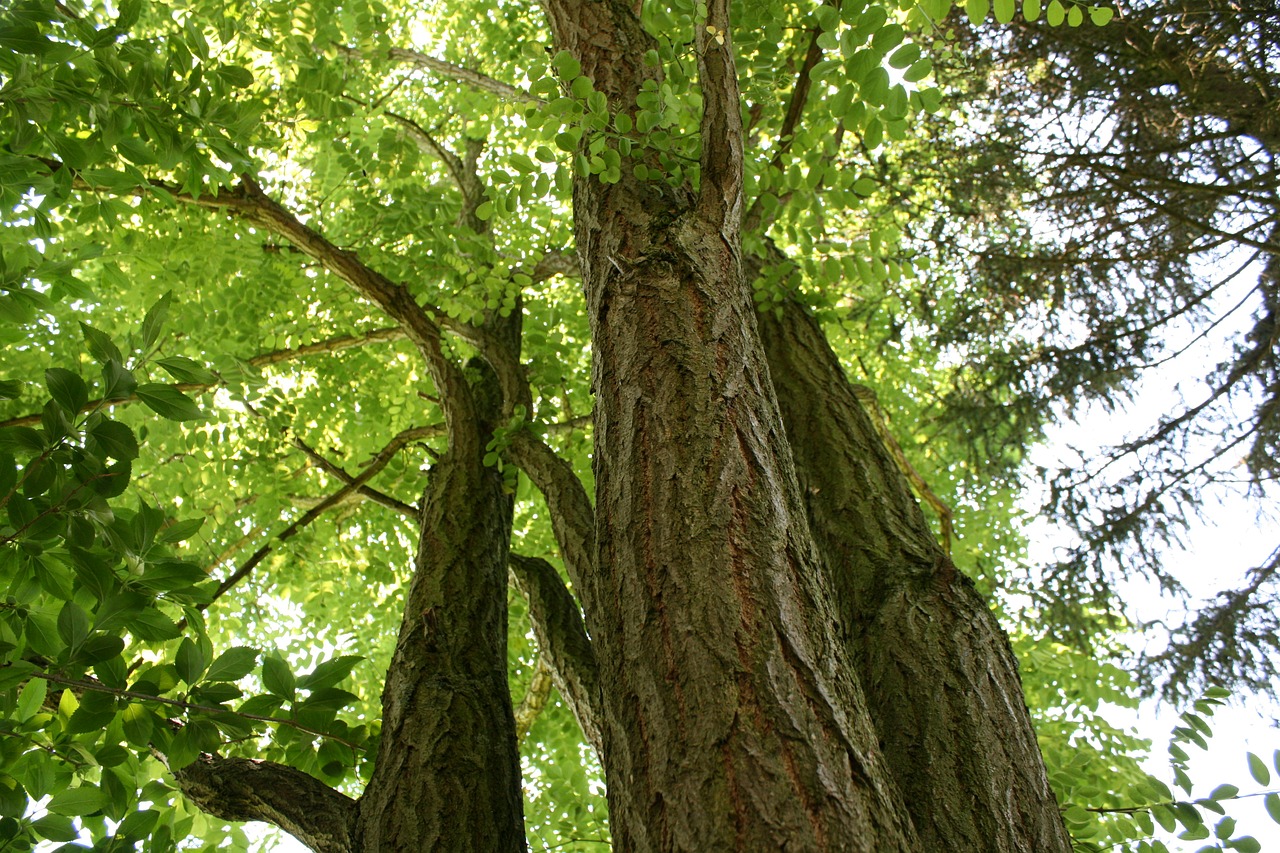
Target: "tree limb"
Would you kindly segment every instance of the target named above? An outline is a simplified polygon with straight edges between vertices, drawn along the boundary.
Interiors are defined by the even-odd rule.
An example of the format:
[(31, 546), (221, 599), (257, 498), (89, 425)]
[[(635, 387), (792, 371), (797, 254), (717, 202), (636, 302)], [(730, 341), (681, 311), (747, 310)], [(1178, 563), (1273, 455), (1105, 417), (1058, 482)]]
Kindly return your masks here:
[[(367, 486), (361, 485), (356, 490), (358, 494), (374, 502), (394, 510), (404, 516), (416, 519), (419, 513), (419, 508), (399, 500), (385, 493)], [(295, 437), (293, 444), (310, 458), (315, 465), (349, 485), (355, 482), (356, 478), (347, 473), (346, 470), (332, 462), (312, 448), (300, 438)]]
[(522, 742), (544, 709), (554, 683), (553, 676), (545, 655), (539, 652), (528, 688), (518, 707), (514, 711), (517, 741)]
[(220, 583), (208, 602), (198, 606), (203, 611), (240, 581), (249, 575), (257, 565), (281, 543), (292, 537), (330, 508), (338, 504), (349, 495), (355, 493), (370, 479), (383, 469), (400, 450), (410, 442), (437, 429), (432, 427), (420, 427), (402, 431), (395, 436), (375, 457), (360, 475), (353, 478), (341, 488), (326, 498), (287, 527), (270, 542), (263, 545), (244, 563)]
[(516, 585), (528, 601), (530, 619), (542, 658), (548, 663), (557, 688), (578, 720), (586, 739), (600, 755), (602, 749), (597, 662), (576, 601), (554, 568), (546, 560), (513, 554), (509, 555), (509, 566)]
[(219, 819), (234, 821), (260, 820), (270, 823), (286, 831), (317, 853), (350, 853), (355, 850), (352, 832), (357, 814), (357, 802), (302, 771), (275, 762), (204, 755), (195, 762), (172, 773), (183, 795), (203, 811)]
[[(484, 74), (413, 50), (401, 48), (390, 48), (386, 54), (389, 59), (428, 71), (440, 77), (458, 82), (477, 90), (491, 93), (505, 99), (523, 103), (537, 103), (541, 100), (510, 84), (503, 82)], [(365, 59), (360, 50), (340, 45), (336, 47), (340, 54), (351, 59)]]
[(596, 556), (594, 509), (580, 480), (567, 462), (526, 428), (514, 433), (508, 451), (509, 459), (526, 474), (543, 495), (548, 506), (554, 535), (571, 582), (577, 587), (581, 587), (592, 570)]
[(701, 122), (701, 186), (698, 205), (702, 215), (719, 227), (725, 240), (736, 246), (742, 219), (743, 147), (743, 131), (740, 108), (741, 96), (732, 48), (729, 0), (709, 0), (706, 25), (695, 28), (703, 107)]

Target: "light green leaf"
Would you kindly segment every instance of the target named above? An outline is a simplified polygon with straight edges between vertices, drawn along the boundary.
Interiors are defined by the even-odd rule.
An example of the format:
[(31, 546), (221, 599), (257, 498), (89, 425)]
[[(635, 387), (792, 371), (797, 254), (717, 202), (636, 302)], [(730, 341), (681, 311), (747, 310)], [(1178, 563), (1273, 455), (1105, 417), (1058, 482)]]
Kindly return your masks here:
[(47, 804), (45, 809), (55, 814), (77, 816), (89, 815), (101, 809), (107, 803), (107, 798), (103, 790), (86, 783), (78, 787), (65, 790), (55, 794)]
[(173, 387), (156, 383), (139, 384), (134, 391), (137, 397), (156, 413), (168, 419), (177, 421), (202, 420), (207, 418), (195, 402)]
[(18, 697), (17, 706), (18, 720), (23, 721), (28, 720), (41, 710), (47, 694), (47, 682), (42, 678), (31, 678), (21, 690)]
[(994, 0), (994, 11), (997, 22), (1004, 24), (1010, 23), (1015, 15), (1016, 4), (1015, 0)]
[(990, 0), (965, 0), (965, 11), (968, 18), (973, 24), (979, 24), (984, 21), (990, 8)]
[(228, 649), (219, 655), (210, 665), (205, 675), (206, 681), (235, 681), (252, 672), (256, 665), (259, 652), (255, 649), (249, 647), (239, 646)]
[(1265, 762), (1258, 756), (1251, 752), (1247, 752), (1247, 761), (1250, 772), (1255, 781), (1264, 786), (1269, 783), (1271, 774)]
[(1024, 17), (1027, 21), (1032, 22), (1036, 21), (1040, 16), (1042, 11), (1041, 0), (1023, 0), (1022, 8)]
[(143, 320), (141, 332), (143, 350), (147, 351), (158, 341), (168, 317), (172, 303), (172, 291), (168, 291), (148, 310)]
[(1113, 8), (1093, 6), (1089, 10), (1089, 15), (1092, 23), (1097, 26), (1104, 26), (1112, 20), (1115, 14)]
[(1058, 26), (1062, 24), (1066, 15), (1066, 11), (1060, 0), (1051, 0), (1047, 9), (1046, 20), (1052, 26)]

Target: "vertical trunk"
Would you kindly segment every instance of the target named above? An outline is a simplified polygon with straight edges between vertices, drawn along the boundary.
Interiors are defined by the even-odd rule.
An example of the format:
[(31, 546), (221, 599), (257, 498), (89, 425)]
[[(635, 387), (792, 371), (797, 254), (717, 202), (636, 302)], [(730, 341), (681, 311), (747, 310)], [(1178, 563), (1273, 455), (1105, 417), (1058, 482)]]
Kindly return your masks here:
[(924, 850), (986, 851), (1040, 853), (1071, 850), (1026, 710), (1016, 664), (1006, 638), (978, 593), (939, 548), (901, 474), (877, 437), (819, 327), (798, 304), (788, 302), (781, 318), (762, 314), (760, 325), (815, 537), (827, 559), (845, 633), (868, 699), (883, 754), (901, 791)]
[(734, 254), (715, 228), (646, 187), (581, 186), (574, 200), (610, 227), (578, 234), (579, 247), (587, 247), (587, 292), (595, 349), (598, 570), (587, 605), (604, 695), (605, 762), (615, 842), (620, 850), (915, 850), (890, 788), (884, 785), (868, 717), (833, 633), (829, 597), (809, 534), (749, 301)]
[(414, 576), (406, 596), (403, 621), (384, 690), (382, 736), (373, 775), (359, 804), (358, 850), (367, 853), (437, 850), (512, 853), (525, 850), (519, 760), (507, 678), (507, 564), (513, 501), (504, 491), (501, 475), (482, 464), (482, 450), (499, 411), (494, 376), (477, 364), (482, 377), (472, 385), (477, 405), (459, 404), (462, 413), (475, 412), (468, 423), (460, 417), (450, 449), (432, 469), (423, 502), (421, 533)]
[[(575, 226), (594, 348), (596, 520), (596, 569), (580, 589), (600, 671), (601, 729), (613, 839), (618, 850), (859, 850), (879, 853), (916, 848), (879, 759), (869, 718), (833, 626), (830, 597), (807, 524), (740, 264), (741, 132), (725, 0), (711, 0), (697, 46), (704, 112), (700, 191), (634, 178), (628, 168), (614, 185), (580, 174), (574, 185)], [(641, 61), (652, 44), (628, 2), (545, 0), (557, 45), (572, 52), (615, 109), (633, 110), (640, 84), (658, 73)]]

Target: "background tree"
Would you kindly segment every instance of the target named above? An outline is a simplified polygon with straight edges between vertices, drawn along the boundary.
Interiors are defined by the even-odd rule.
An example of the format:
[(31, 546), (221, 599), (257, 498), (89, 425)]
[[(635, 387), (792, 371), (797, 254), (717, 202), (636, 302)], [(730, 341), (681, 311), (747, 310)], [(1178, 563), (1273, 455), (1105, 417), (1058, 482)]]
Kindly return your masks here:
[[(921, 48), (948, 10), (939, 2), (869, 5), (850, 0), (809, 9), (764, 5), (549, 2), (534, 8), (462, 2), (426, 11), (373, 4), (249, 4), (181, 9), (16, 3), (3, 23), (3, 283), (11, 376), (44, 376), (44, 391), (8, 381), (3, 544), (4, 758), (0, 826), (12, 846), (88, 833), (105, 846), (169, 849), (193, 833), (222, 841), (225, 821), (268, 820), (317, 850), (522, 849), (531, 833), (636, 849), (1067, 849), (1069, 842), (1026, 710), (1011, 647), (958, 560), (993, 587), (1002, 515), (972, 498), (985, 487), (947, 440), (892, 439), (877, 392), (907, 400), (936, 373), (880, 351), (896, 341), (867, 331), (865, 304), (891, 308), (906, 282), (930, 282), (876, 157), (942, 101)], [(1116, 754), (1132, 780), (1131, 742), (1094, 725), (1082, 750)], [(909, 480), (941, 514), (941, 543), (910, 496)], [(904, 308), (886, 322), (898, 342), (924, 332)], [(851, 384), (837, 351), (877, 387)], [(968, 543), (949, 555), (953, 529)], [(952, 463), (959, 480), (932, 476)]]
[[(1118, 610), (1113, 585), (1118, 577), (1147, 574), (1169, 592), (1183, 592), (1179, 580), (1163, 568), (1165, 555), (1203, 508), (1247, 486), (1264, 528), (1274, 503), (1277, 420), (1276, 326), (1277, 186), (1276, 172), (1277, 11), (1273, 3), (1161, 2), (1117, 3), (1118, 19), (1107, 26), (1049, 29), (1042, 20), (964, 36), (951, 71), (970, 92), (958, 132), (935, 122), (928, 157), (912, 157), (904, 170), (928, 169), (945, 186), (943, 215), (917, 217), (916, 237), (953, 269), (954, 296), (920, 313), (938, 343), (968, 354), (936, 408), (934, 418), (981, 437), (975, 456), (998, 461), (1015, 458), (1048, 419), (1123, 406), (1151, 374), (1188, 350), (1207, 349), (1205, 372), (1184, 378), (1174, 390), (1184, 402), (1101, 454), (1071, 459), (1061, 470), (1044, 472), (1052, 481), (1047, 510), (1079, 532), (1078, 546), (1032, 584), (1040, 614), (1078, 638), (1083, 624)], [(1145, 662), (1150, 684), (1183, 699), (1212, 683), (1275, 693), (1275, 576), (1280, 551), (1273, 554), (1183, 624), (1169, 624), (1169, 641)], [(963, 129), (975, 123), (991, 130), (976, 136)], [(993, 442), (1013, 450), (992, 453)]]

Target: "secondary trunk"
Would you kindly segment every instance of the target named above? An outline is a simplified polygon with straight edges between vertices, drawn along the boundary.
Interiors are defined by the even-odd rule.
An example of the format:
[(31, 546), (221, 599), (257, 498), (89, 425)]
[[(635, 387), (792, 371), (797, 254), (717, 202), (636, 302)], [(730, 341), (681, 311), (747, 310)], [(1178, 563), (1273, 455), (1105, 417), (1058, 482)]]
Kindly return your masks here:
[(421, 535), (412, 582), (405, 597), (401, 629), (383, 693), (382, 736), (373, 776), (360, 800), (355, 849), (361, 853), (397, 853), (414, 850), (520, 853), (525, 850), (519, 760), (507, 676), (507, 562), (513, 499), (504, 492), (501, 474), (482, 464), (483, 447), (499, 413), (495, 378), (476, 362), (481, 377), (473, 386), (472, 400), (457, 402), (458, 420), (449, 450), (432, 469), (423, 502)]
[(880, 441), (818, 324), (796, 303), (786, 302), (780, 317), (762, 313), (760, 326), (800, 478), (814, 535), (827, 559), (845, 638), (866, 691), (880, 745), (924, 849), (1040, 852), (1071, 850), (1025, 706), (1016, 661), (1001, 629), (975, 589), (938, 546), (903, 477)]

